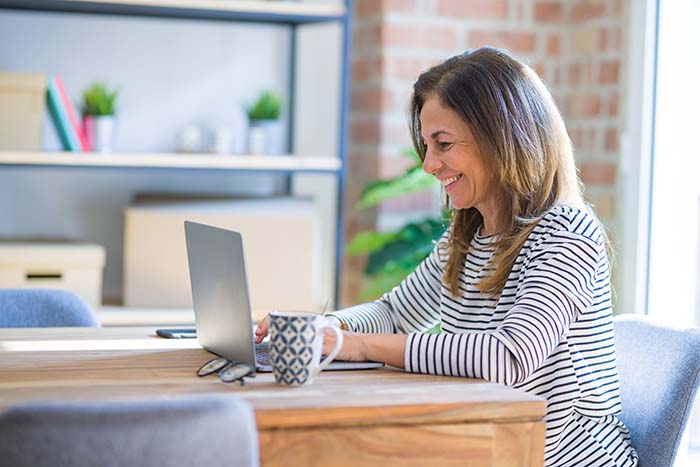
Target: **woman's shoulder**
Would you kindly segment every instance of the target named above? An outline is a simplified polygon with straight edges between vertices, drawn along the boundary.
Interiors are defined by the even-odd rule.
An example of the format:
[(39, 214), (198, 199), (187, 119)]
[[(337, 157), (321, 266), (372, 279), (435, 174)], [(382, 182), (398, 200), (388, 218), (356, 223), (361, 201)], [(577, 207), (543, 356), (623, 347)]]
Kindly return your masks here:
[(555, 205), (541, 217), (530, 235), (530, 241), (536, 241), (545, 237), (557, 236), (587, 239), (593, 242), (597, 245), (603, 245), (605, 241), (604, 234), (600, 222), (592, 211), (586, 206)]

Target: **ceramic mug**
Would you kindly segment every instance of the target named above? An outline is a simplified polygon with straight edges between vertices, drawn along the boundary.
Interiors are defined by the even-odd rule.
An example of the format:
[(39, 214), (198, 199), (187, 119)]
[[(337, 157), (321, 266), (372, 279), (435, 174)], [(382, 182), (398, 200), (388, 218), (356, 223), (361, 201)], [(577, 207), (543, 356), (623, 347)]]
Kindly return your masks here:
[[(343, 341), (343, 335), (341, 330), (330, 323), (320, 314), (306, 312), (272, 311), (269, 317), (269, 349), (275, 380), (280, 384), (292, 386), (299, 386), (313, 383), (314, 378), (332, 361), (341, 349)], [(336, 345), (330, 354), (321, 362), (324, 329), (330, 329), (335, 332), (337, 339)]]

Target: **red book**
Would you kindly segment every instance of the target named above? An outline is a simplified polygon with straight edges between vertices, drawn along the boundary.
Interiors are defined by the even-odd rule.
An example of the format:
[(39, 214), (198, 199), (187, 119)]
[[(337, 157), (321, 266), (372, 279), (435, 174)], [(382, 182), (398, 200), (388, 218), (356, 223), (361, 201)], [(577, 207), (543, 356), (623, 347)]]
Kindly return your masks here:
[(75, 133), (78, 137), (79, 142), (83, 152), (86, 152), (90, 150), (84, 133), (83, 132), (78, 120), (72, 104), (64, 88), (62, 81), (59, 76), (54, 76), (56, 85), (57, 87), (65, 108), (67, 112), (70, 123), (73, 128)]

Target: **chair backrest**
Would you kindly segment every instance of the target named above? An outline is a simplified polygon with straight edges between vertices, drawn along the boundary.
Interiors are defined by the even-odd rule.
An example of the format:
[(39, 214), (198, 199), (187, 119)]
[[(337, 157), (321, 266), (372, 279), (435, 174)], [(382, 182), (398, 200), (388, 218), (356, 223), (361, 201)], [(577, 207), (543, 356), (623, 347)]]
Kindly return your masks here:
[(671, 466), (676, 456), (678, 449), (700, 381), (700, 329), (679, 330), (656, 324), (644, 316), (624, 315), (615, 318), (615, 331), (622, 409), (621, 419), (629, 429), (632, 443), (638, 453), (640, 467), (652, 467)]
[(8, 328), (21, 327), (48, 327), (81, 326), (100, 327), (99, 322), (90, 306), (78, 295), (67, 290), (49, 289), (0, 289), (0, 327)]
[(103, 467), (200, 466), (214, 467), (233, 466), (251, 467), (259, 465), (257, 433), (255, 419), (250, 404), (237, 396), (228, 395), (129, 402), (104, 402), (82, 403), (53, 402), (31, 403), (17, 406), (0, 415), (0, 464), (17, 467), (51, 467), (99, 466)]

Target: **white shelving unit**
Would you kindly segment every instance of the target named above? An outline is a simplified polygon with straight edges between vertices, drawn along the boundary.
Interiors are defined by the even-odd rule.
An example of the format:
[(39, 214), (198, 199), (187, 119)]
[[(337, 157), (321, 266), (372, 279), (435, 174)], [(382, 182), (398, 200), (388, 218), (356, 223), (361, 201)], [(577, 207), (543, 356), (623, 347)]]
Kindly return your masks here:
[(27, 166), (105, 168), (145, 168), (226, 170), (239, 171), (244, 170), (274, 172), (336, 172), (341, 169), (342, 163), (338, 158), (320, 157), (303, 157), (291, 155), (221, 155), (199, 154), (165, 154), (115, 153), (103, 154), (99, 153), (41, 152), (0, 152), (0, 165), (9, 166)]
[[(353, 0), (344, 0), (338, 4), (307, 3), (300, 1), (261, 0), (0, 0), (0, 10), (30, 11), (82, 15), (101, 15), (138, 18), (175, 19), (268, 25), (276, 25), (291, 28), (290, 53), (288, 107), (294, 109), (296, 73), (295, 52), (297, 45), (296, 31), (298, 26), (321, 23), (337, 23), (342, 27), (340, 71), (340, 100), (338, 120), (339, 126), (337, 151), (333, 154), (315, 157), (315, 154), (251, 155), (178, 154), (166, 153), (113, 153), (107, 154), (89, 153), (0, 151), (0, 168), (21, 168), (30, 170), (48, 168), (75, 170), (90, 169), (105, 171), (124, 169), (138, 169), (172, 171), (267, 173), (284, 175), (305, 174), (327, 174), (337, 179), (335, 233), (335, 252), (334, 277), (336, 304), (340, 272), (342, 268), (343, 232), (343, 198), (345, 183), (345, 165), (349, 86), (350, 15)], [(288, 147), (293, 149), (294, 117), (292, 113), (289, 118)], [(291, 185), (287, 178), (288, 192)]]

